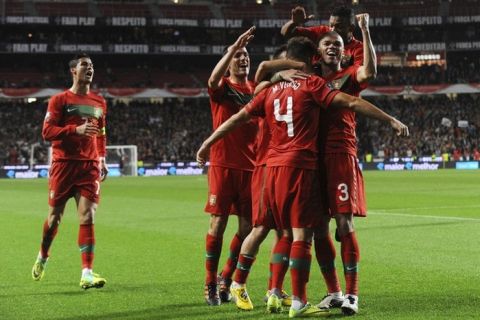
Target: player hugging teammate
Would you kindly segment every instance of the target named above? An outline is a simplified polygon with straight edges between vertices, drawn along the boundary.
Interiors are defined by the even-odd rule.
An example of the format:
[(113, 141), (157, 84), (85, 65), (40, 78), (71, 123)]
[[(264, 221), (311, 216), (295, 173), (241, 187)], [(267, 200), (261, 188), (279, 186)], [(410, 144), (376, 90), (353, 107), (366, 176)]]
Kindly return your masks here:
[[(249, 62), (245, 47), (253, 37), (253, 28), (242, 34), (216, 66), (209, 81), (209, 87), (215, 131), (202, 145), (197, 154), (197, 162), (203, 166), (210, 154), (208, 212), (212, 214), (206, 247), (206, 265), (207, 273), (205, 297), (208, 304), (215, 305), (229, 301), (230, 296), (224, 292), (229, 289), (238, 308), (250, 311), (254, 307), (246, 289), (246, 280), (259, 246), (273, 226), (281, 236), (272, 253), (271, 276), (266, 299), (268, 312), (281, 312), (282, 306), (290, 306), (289, 318), (327, 316), (331, 307), (341, 307), (345, 316), (358, 313), (358, 264), (360, 255), (353, 224), (353, 216), (367, 216), (362, 176), (356, 155), (355, 117), (356, 113), (389, 123), (398, 135), (408, 136), (408, 127), (358, 96), (376, 74), (376, 59), (368, 28), (368, 14), (355, 15), (351, 9), (343, 7), (334, 9), (330, 17), (330, 25), (306, 28), (301, 26), (308, 18), (303, 8), (297, 6), (292, 12), (292, 19), (282, 27), (282, 34), (291, 38), (288, 42), (285, 58), (261, 64), (262, 72), (266, 73), (295, 68), (303, 72), (275, 74), (268, 83), (262, 82), (257, 89), (258, 94), (249, 103), (242, 89), (248, 87), (250, 95), (253, 90), (247, 81)], [(235, 154), (237, 159), (248, 155), (253, 162), (254, 158), (247, 147), (253, 140), (232, 139), (235, 134), (250, 137), (256, 118), (261, 119), (261, 132), (271, 133), (265, 159), (266, 167), (252, 185), (259, 186), (251, 189), (254, 200), (254, 227), (249, 235), (247, 209), (240, 211), (235, 201), (248, 205), (240, 190), (246, 192), (251, 166), (237, 167), (232, 163), (219, 163), (218, 154)], [(327, 294), (317, 306), (309, 304), (307, 297), (312, 241), (314, 241), (316, 258), (327, 286)], [(239, 230), (231, 244), (229, 261), (217, 280), (216, 274), (222, 239), (229, 213), (239, 213)], [(341, 253), (346, 283), (345, 296), (340, 286), (334, 263), (336, 254), (329, 230), (329, 222), (332, 217), (337, 222), (336, 237), (341, 244)], [(289, 261), (292, 283), (292, 298), (282, 290), (283, 278), (288, 267), (284, 260)], [(352, 37), (356, 19), (362, 32), (363, 43)], [(232, 284), (233, 264), (238, 260)], [(243, 77), (241, 81), (236, 80), (235, 71)], [(282, 260), (274, 269), (275, 258)], [(231, 187), (246, 186), (234, 192)], [(217, 116), (219, 109), (223, 112), (221, 120)], [(236, 63), (235, 56), (245, 55)], [(220, 288), (222, 298), (218, 296), (217, 283)], [(222, 177), (225, 184), (221, 186), (218, 182)], [(225, 99), (222, 105), (217, 103), (220, 98)], [(230, 77), (223, 77), (228, 68)]]

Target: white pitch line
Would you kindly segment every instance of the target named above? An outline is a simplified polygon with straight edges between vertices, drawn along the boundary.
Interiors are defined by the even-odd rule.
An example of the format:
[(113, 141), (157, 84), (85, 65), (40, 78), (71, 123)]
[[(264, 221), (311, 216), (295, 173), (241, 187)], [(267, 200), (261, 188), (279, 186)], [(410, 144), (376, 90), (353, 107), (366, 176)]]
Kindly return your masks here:
[(440, 206), (420, 207), (414, 207), (400, 208), (382, 209), (378, 212), (388, 212), (393, 211), (408, 210), (406, 211), (415, 210), (426, 210), (445, 209), (454, 209), (473, 208), (480, 208), (480, 204), (474, 204), (476, 205), (471, 205), (451, 206)]
[(480, 222), (480, 218), (455, 217), (449, 216), (441, 216), (423, 215), (419, 215), (403, 213), (398, 213), (383, 211), (369, 211), (368, 214), (378, 215), (382, 215), (387, 216), (387, 215), (394, 216), (408, 217), (421, 218), (433, 219), (442, 220), (467, 221), (469, 221)]

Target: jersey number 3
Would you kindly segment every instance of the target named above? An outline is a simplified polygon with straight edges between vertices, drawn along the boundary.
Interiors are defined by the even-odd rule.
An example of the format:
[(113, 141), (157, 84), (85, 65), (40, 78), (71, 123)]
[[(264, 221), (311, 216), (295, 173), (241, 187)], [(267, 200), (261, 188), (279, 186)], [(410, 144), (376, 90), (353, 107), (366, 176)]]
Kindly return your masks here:
[(275, 99), (274, 102), (274, 111), (275, 119), (280, 122), (282, 121), (286, 122), (287, 126), (287, 134), (290, 138), (294, 136), (293, 115), (293, 100), (291, 96), (290, 96), (288, 97), (287, 98), (287, 113), (285, 114), (280, 114), (280, 99)]

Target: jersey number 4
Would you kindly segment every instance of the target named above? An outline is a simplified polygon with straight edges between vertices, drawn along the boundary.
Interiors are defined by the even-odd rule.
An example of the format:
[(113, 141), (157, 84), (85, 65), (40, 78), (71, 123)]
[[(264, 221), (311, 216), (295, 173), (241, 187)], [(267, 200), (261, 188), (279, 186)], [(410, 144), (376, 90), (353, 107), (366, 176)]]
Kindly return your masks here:
[(282, 121), (287, 123), (287, 133), (289, 137), (293, 137), (294, 136), (293, 115), (293, 100), (291, 96), (290, 96), (288, 97), (287, 98), (287, 113), (285, 114), (280, 114), (280, 99), (275, 99), (274, 102), (274, 111), (275, 119), (280, 122)]

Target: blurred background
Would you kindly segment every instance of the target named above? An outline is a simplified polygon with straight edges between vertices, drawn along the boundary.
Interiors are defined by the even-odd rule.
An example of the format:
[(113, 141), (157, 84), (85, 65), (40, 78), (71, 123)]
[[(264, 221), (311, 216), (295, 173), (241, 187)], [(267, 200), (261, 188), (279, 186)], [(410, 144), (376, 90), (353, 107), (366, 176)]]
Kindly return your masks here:
[[(136, 175), (201, 174), (194, 162), (196, 150), (212, 130), (210, 109), (206, 88), (206, 82), (225, 45), (231, 44), (237, 36), (252, 25), (257, 26), (255, 38), (248, 47), (251, 57), (250, 74), (252, 78), (260, 61), (269, 59), (271, 53), (286, 40), (280, 35), (280, 28), (289, 19), (291, 8), (301, 5), (316, 18), (307, 25), (327, 24), (331, 9), (339, 5), (352, 6), (356, 13), (370, 13), (370, 31), (377, 55), (378, 75), (362, 95), (410, 126), (411, 136), (407, 139), (397, 139), (385, 125), (358, 117), (357, 131), (359, 148), (358, 156), (364, 169), (383, 170), (435, 170), (441, 168), (479, 168), (480, 80), (480, 0), (401, 0), (397, 1), (375, 0), (329, 1), (240, 0), (234, 1), (216, 0), (88, 1), (76, 0), (52, 1), (34, 0), (26, 1), (0, 0), (0, 177), (35, 177), (47, 176), (49, 144), (42, 141), (41, 128), (49, 97), (72, 85), (67, 63), (77, 51), (90, 53), (95, 66), (93, 89), (106, 97), (109, 107), (107, 134), (109, 145), (129, 145), (137, 148), (112, 148), (108, 161), (114, 165), (113, 175), (130, 174)], [(122, 169), (128, 164), (133, 169), (127, 173)], [(356, 38), (362, 40), (357, 27)]]

